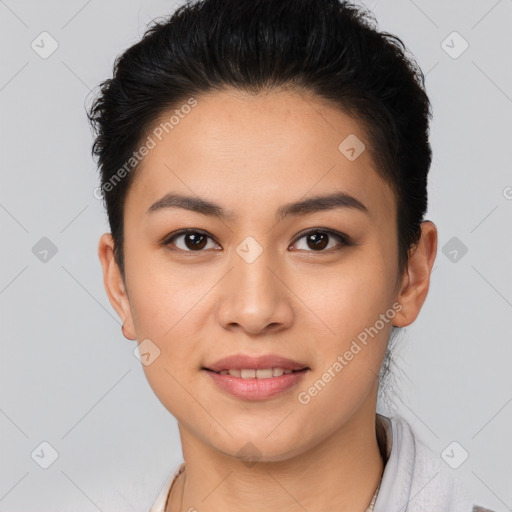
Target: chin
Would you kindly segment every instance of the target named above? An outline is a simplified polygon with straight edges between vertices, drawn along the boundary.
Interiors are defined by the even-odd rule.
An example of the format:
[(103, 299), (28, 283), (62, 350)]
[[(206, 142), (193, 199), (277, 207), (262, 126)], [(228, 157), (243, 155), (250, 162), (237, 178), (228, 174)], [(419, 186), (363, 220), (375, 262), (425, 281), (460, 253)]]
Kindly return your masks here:
[(237, 459), (247, 465), (251, 466), (257, 463), (270, 463), (286, 461), (301, 453), (306, 448), (293, 441), (293, 436), (287, 436), (285, 432), (281, 433), (284, 439), (270, 439), (274, 434), (269, 435), (270, 430), (260, 435), (253, 433), (249, 437), (246, 433), (238, 435), (230, 429), (232, 437), (225, 438), (225, 444), (219, 444), (219, 437), (211, 438), (211, 446), (228, 456)]

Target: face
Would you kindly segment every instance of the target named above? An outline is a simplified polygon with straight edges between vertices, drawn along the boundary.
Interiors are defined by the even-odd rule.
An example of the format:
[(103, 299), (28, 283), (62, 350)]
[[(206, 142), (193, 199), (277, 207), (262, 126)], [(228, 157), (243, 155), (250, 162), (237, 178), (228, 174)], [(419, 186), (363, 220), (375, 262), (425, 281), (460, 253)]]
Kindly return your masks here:
[[(378, 377), (392, 326), (410, 322), (402, 311), (401, 292), (410, 280), (397, 274), (396, 202), (391, 189), (376, 173), (364, 127), (349, 116), (309, 96), (280, 91), (252, 97), (228, 90), (197, 98), (197, 105), (157, 142), (145, 158), (126, 197), (124, 216), (126, 288), (107, 248), (111, 242), (104, 234), (100, 249), (108, 295), (130, 334), (149, 351), (152, 362), (142, 368), (159, 401), (179, 420), (180, 433), (233, 457), (249, 442), (267, 460), (282, 460), (310, 449), (341, 428), (350, 428), (363, 418), (374, 418)], [(292, 385), (276, 394), (258, 399), (236, 396), (218, 385), (205, 369), (223, 357), (239, 354), (255, 356), (270, 354), (284, 357), (309, 368), (299, 376), (286, 377)], [(161, 200), (168, 194), (187, 196), (217, 205), (201, 209), (179, 207), (176, 200)], [(420, 306), (409, 305), (409, 315), (416, 316)], [(367, 147), (354, 159), (361, 146), (353, 146), (357, 139)], [(308, 201), (332, 195), (332, 200)], [(348, 147), (339, 145), (350, 136)]]

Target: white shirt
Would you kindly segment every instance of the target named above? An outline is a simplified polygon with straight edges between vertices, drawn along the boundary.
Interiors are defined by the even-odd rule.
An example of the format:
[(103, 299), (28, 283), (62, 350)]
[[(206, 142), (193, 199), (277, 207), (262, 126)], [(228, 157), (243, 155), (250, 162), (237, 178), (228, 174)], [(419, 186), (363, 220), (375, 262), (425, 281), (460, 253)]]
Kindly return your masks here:
[[(472, 501), (467, 488), (454, 475), (454, 471), (432, 450), (420, 440), (416, 438), (409, 424), (399, 416), (388, 417), (378, 414), (385, 427), (387, 440), (386, 448), (388, 457), (384, 470), (382, 480), (373, 512), (493, 512)], [(186, 463), (182, 463), (172, 471), (151, 507), (150, 512), (164, 512), (172, 484)]]

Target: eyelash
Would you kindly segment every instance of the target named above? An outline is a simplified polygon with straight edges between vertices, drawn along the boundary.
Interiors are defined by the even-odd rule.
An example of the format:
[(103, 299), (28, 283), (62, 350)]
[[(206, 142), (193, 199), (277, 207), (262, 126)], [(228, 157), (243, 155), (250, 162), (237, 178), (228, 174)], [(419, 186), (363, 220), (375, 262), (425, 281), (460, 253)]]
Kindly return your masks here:
[[(342, 233), (328, 229), (314, 228), (300, 234), (291, 245), (295, 245), (300, 240), (311, 234), (326, 234), (337, 239), (341, 245), (336, 248), (325, 249), (316, 251), (314, 250), (306, 250), (306, 252), (315, 253), (326, 253), (328, 254), (339, 251), (343, 247), (349, 246), (353, 245), (350, 238), (346, 235)], [(180, 251), (184, 253), (196, 253), (207, 252), (204, 250), (186, 250), (177, 248), (171, 249), (169, 247), (176, 238), (191, 233), (204, 235), (212, 240), (215, 239), (200, 229), (188, 228), (174, 233), (169, 236), (160, 244), (172, 251)]]

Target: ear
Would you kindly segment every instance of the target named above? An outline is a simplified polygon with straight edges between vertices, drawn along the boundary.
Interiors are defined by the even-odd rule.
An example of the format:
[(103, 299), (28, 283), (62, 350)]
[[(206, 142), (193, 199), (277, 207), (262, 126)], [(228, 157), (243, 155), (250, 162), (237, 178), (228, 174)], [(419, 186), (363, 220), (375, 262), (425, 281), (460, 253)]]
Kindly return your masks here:
[(123, 323), (123, 334), (128, 338), (134, 340), (136, 339), (133, 319), (128, 296), (121, 272), (114, 256), (114, 242), (111, 233), (104, 233), (100, 238), (98, 248), (98, 254), (103, 270), (103, 281), (107, 295), (112, 306), (116, 311)]
[(417, 317), (426, 298), (428, 292), (431, 272), (435, 259), (437, 251), (437, 229), (434, 223), (430, 221), (424, 221), (421, 225), (421, 238), (409, 256), (407, 269), (404, 274), (399, 295), (397, 299), (402, 306), (401, 310), (397, 312), (394, 318), (393, 325), (399, 327), (403, 327), (412, 323)]

